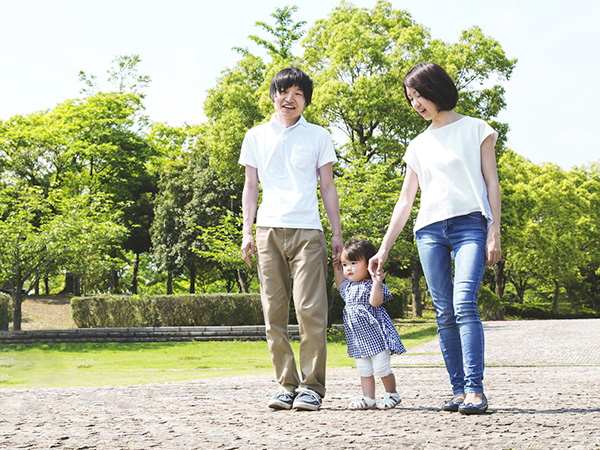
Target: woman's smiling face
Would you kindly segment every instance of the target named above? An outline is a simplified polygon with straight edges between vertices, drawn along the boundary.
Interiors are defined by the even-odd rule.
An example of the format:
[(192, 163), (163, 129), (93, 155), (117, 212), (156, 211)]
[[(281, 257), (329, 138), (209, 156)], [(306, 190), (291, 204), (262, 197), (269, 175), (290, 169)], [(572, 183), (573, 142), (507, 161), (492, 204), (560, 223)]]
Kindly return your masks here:
[(433, 102), (421, 96), (418, 91), (413, 88), (406, 86), (406, 93), (412, 107), (416, 111), (426, 120), (431, 120), (439, 114), (439, 109), (437, 105)]

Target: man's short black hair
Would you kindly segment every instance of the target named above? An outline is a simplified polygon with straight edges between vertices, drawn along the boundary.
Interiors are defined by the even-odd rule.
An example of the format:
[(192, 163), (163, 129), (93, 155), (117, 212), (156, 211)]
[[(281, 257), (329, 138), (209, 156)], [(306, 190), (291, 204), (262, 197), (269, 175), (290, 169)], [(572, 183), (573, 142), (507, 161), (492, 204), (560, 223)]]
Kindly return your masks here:
[(295, 67), (291, 67), (282, 70), (275, 75), (272, 80), (270, 86), (270, 97), (273, 102), (278, 92), (282, 92), (296, 85), (303, 92), (305, 101), (306, 102), (305, 106), (310, 105), (313, 91), (313, 83), (310, 77), (303, 71)]
[(404, 91), (407, 101), (411, 104), (406, 88), (409, 87), (414, 89), (424, 98), (432, 102), (437, 106), (439, 111), (449, 111), (455, 108), (458, 100), (458, 91), (452, 79), (446, 71), (440, 66), (431, 62), (424, 62), (416, 65), (408, 71), (403, 81)]

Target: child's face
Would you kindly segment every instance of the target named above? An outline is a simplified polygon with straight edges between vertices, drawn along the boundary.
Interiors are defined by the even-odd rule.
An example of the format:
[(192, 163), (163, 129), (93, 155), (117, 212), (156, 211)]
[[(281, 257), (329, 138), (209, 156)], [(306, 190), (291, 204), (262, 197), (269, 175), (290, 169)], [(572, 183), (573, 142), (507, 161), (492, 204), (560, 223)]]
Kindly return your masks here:
[(368, 271), (367, 262), (363, 259), (357, 261), (353, 261), (349, 260), (345, 252), (341, 255), (341, 261), (344, 275), (346, 279), (354, 282), (363, 280), (368, 279)]

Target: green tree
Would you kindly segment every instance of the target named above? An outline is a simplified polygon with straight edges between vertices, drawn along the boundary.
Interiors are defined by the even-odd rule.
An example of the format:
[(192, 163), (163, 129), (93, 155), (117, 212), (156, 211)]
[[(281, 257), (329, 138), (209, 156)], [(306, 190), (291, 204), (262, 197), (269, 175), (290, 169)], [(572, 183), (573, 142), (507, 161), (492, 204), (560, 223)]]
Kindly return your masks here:
[[(458, 43), (450, 44), (431, 39), (428, 31), (421, 25), (414, 22), (408, 12), (393, 9), (390, 3), (380, 0), (372, 9), (358, 8), (344, 1), (325, 19), (317, 21), (303, 41), (305, 62), (316, 80), (318, 101), (316, 107), (326, 123), (342, 130), (348, 138), (340, 154), (347, 160), (360, 156), (398, 165), (410, 140), (426, 128), (427, 123), (413, 112), (405, 98), (402, 83), (405, 74), (415, 63), (427, 60), (437, 62), (446, 67), (459, 88), (460, 99), (457, 110), (492, 121), (505, 105), (501, 85), (482, 90), (482, 85), (492, 79), (509, 79), (516, 61), (507, 58), (498, 42), (484, 34), (478, 27), (464, 31)], [(491, 121), (502, 132), (507, 128)]]
[[(302, 28), (306, 25), (305, 21), (296, 22), (292, 19), (292, 15), (299, 10), (297, 6), (285, 6), (282, 8), (276, 8), (275, 12), (271, 15), (275, 20), (275, 26), (273, 26), (261, 21), (255, 23), (256, 26), (268, 32), (274, 40), (267, 40), (255, 35), (248, 36), (250, 39), (260, 46), (266, 49), (273, 59), (280, 58), (284, 60), (291, 60), (293, 57), (292, 47), (304, 34)], [(249, 53), (247, 49), (237, 48), (235, 49), (246, 55)]]
[[(144, 89), (147, 88), (151, 81), (150, 76), (139, 73), (139, 65), (142, 61), (138, 54), (116, 56), (112, 61), (112, 66), (107, 72), (107, 80), (109, 85), (116, 91), (123, 93), (131, 93), (143, 98), (145, 97)], [(102, 82), (96, 75), (90, 74), (80, 71), (79, 78), (84, 86), (80, 92), (89, 96), (93, 96), (102, 91), (107, 91), (107, 89), (102, 87)]]
[(570, 302), (576, 307), (589, 306), (596, 311), (600, 310), (600, 168), (600, 163), (595, 163), (572, 169), (567, 176), (569, 181), (574, 187), (576, 196), (579, 200), (580, 212), (578, 216), (572, 218), (572, 228), (571, 233), (575, 234), (579, 243), (580, 255), (583, 259), (579, 271), (580, 279), (566, 286)]
[[(60, 190), (66, 195), (77, 196), (84, 192), (94, 195), (108, 194), (115, 208), (125, 212), (121, 219), (130, 232), (125, 247), (138, 252), (149, 248), (149, 236), (141, 230), (147, 230), (151, 216), (151, 195), (156, 189), (156, 178), (148, 169), (148, 162), (155, 154), (139, 131), (138, 117), (143, 108), (140, 97), (131, 93), (125, 94), (113, 92), (96, 94), (87, 98), (65, 101), (49, 111), (14, 117), (0, 125), (0, 156), (2, 175), (12, 177), (27, 185), (40, 188), (43, 195), (48, 198), (54, 190)], [(110, 289), (118, 290), (117, 271), (112, 269)], [(119, 249), (115, 248), (111, 250), (114, 261)]]
[(194, 250), (198, 255), (208, 261), (216, 264), (220, 267), (222, 271), (235, 271), (237, 284), (239, 291), (243, 293), (248, 293), (250, 284), (256, 273), (249, 270), (246, 264), (240, 257), (240, 244), (242, 237), (242, 219), (241, 214), (234, 214), (231, 210), (225, 209), (216, 226), (199, 227), (200, 234), (199, 239), (203, 244), (201, 248)]
[[(339, 153), (342, 163), (337, 170), (341, 180), (346, 177), (351, 181), (356, 174), (358, 185), (381, 182), (373, 173), (361, 174), (352, 161), (384, 166), (390, 174), (396, 167), (403, 174), (402, 157), (410, 141), (427, 127), (427, 122), (414, 113), (405, 98), (402, 82), (405, 74), (416, 62), (433, 61), (445, 66), (453, 77), (459, 89), (458, 111), (487, 119), (504, 134), (507, 127), (492, 120), (504, 106), (503, 89), (499, 86), (483, 89), (483, 85), (493, 79), (509, 79), (516, 61), (507, 58), (498, 42), (484, 35), (479, 28), (464, 31), (458, 43), (451, 44), (431, 39), (429, 32), (405, 11), (394, 10), (389, 2), (378, 1), (372, 9), (358, 8), (344, 1), (325, 19), (317, 21), (303, 41), (305, 50), (303, 60), (316, 81), (315, 104), (317, 119), (320, 123), (343, 131), (345, 139), (339, 144)], [(396, 246), (402, 250), (388, 259), (390, 267), (410, 267), (414, 299), (419, 298), (420, 270), (414, 245), (406, 246), (407, 238), (401, 238)], [(369, 202), (357, 203), (352, 217), (370, 217)], [(390, 201), (387, 206), (382, 205), (378, 212), (389, 221), (395, 201)], [(412, 223), (406, 226), (406, 236), (412, 236)], [(373, 239), (378, 242), (385, 232), (384, 228)], [(502, 138), (497, 152), (501, 153)], [(414, 305), (416, 314), (420, 305)]]
[[(123, 244), (121, 249), (111, 249), (113, 260), (126, 259), (126, 251), (132, 251), (134, 256), (132, 279), (130, 290), (137, 294), (137, 277), (140, 254), (150, 250), (151, 240), (149, 231), (153, 218), (153, 201), (158, 188), (158, 171), (155, 166), (158, 153), (148, 142), (144, 133), (150, 121), (144, 113), (143, 101), (145, 97), (144, 91), (151, 81), (150, 77), (139, 73), (139, 66), (142, 61), (139, 55), (125, 55), (115, 57), (108, 72), (105, 84), (96, 76), (80, 72), (80, 79), (84, 85), (82, 92), (87, 95), (85, 101), (90, 104), (90, 115), (78, 114), (81, 118), (88, 117), (93, 125), (88, 127), (85, 122), (76, 133), (84, 132), (81, 137), (84, 141), (84, 164), (89, 163), (89, 183), (99, 187), (99, 191), (111, 193), (116, 203), (124, 210), (123, 221), (129, 231), (128, 238)], [(116, 267), (110, 271), (110, 290), (116, 292), (121, 290)], [(100, 121), (104, 121), (104, 128), (95, 124)], [(107, 100), (115, 98), (121, 101), (111, 103)]]
[(25, 284), (39, 278), (43, 275), (56, 271), (58, 267), (66, 267), (83, 276), (83, 280), (88, 280), (98, 269), (97, 261), (102, 260), (107, 245), (112, 245), (124, 236), (125, 230), (116, 223), (117, 216), (106, 204), (103, 198), (87, 196), (72, 197), (68, 198), (61, 195), (60, 191), (54, 191), (48, 198), (39, 187), (32, 187), (13, 180), (2, 186), (0, 193), (0, 281), (7, 286), (13, 300), (14, 312), (14, 330), (21, 330), (23, 292), (26, 292)]
[(533, 254), (539, 257), (538, 261), (543, 263), (538, 266), (537, 274), (541, 282), (553, 289), (552, 300), (552, 311), (557, 314), (560, 289), (580, 280), (579, 268), (583, 265), (583, 253), (581, 249), (581, 242), (576, 231), (576, 218), (582, 214), (582, 200), (577, 194), (572, 183), (568, 178), (567, 174), (557, 166), (549, 164), (543, 164), (540, 176), (533, 180), (532, 187), (535, 193), (536, 207), (534, 211), (535, 215), (529, 224), (529, 230), (534, 237), (535, 248), (531, 249)]
[(193, 197), (193, 175), (189, 165), (190, 155), (190, 150), (196, 138), (197, 130), (190, 127), (170, 127), (164, 124), (154, 124), (151, 129), (150, 140), (152, 144), (165, 158), (160, 168), (159, 190), (154, 206), (154, 219), (150, 231), (154, 256), (160, 270), (168, 271), (167, 294), (173, 294), (172, 280), (174, 276), (181, 274), (186, 269), (190, 269), (190, 291), (194, 293), (195, 271), (196, 265), (194, 255), (191, 249), (196, 238), (196, 234), (192, 227), (192, 223), (187, 206)]
[(528, 234), (528, 225), (535, 213), (536, 203), (530, 182), (539, 175), (541, 168), (510, 150), (506, 150), (504, 154), (498, 159), (498, 169), (502, 199), (502, 219), (501, 226), (503, 261), (497, 270), (503, 270), (502, 277), (507, 279), (514, 288), (519, 303), (523, 303), (526, 290), (533, 287), (533, 274), (537, 263), (535, 259), (530, 257), (528, 248), (531, 244), (532, 236)]
[(537, 166), (512, 153), (508, 153), (500, 159), (500, 172), (504, 177), (502, 182), (504, 219), (503, 236), (507, 275), (517, 292), (518, 300), (522, 303), (525, 290), (534, 283), (537, 288), (548, 293), (552, 300), (552, 311), (557, 314), (561, 289), (567, 289), (581, 282), (581, 268), (586, 266), (586, 259), (590, 252), (586, 247), (586, 239), (582, 239), (586, 227), (581, 225), (589, 222), (590, 216), (587, 212), (586, 195), (577, 189), (572, 176), (555, 165), (547, 163), (541, 166)]

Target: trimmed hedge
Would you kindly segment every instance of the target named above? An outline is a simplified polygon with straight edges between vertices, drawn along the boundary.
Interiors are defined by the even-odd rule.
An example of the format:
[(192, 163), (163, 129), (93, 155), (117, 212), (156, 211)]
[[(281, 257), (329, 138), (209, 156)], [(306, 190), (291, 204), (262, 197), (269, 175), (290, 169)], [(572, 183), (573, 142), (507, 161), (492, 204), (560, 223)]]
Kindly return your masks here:
[(8, 330), (8, 324), (13, 321), (13, 316), (14, 312), (12, 303), (10, 295), (4, 293), (0, 293), (0, 330)]
[(592, 310), (586, 309), (564, 313), (554, 313), (548, 308), (537, 305), (502, 302), (503, 307), (507, 315), (513, 316), (525, 319), (572, 319), (595, 318), (600, 318), (600, 313)]
[(190, 295), (148, 296), (104, 296), (74, 297), (71, 301), (71, 314), (76, 325), (80, 328), (144, 327), (195, 326), (223, 326), (260, 325), (264, 324), (260, 294), (188, 294)]

